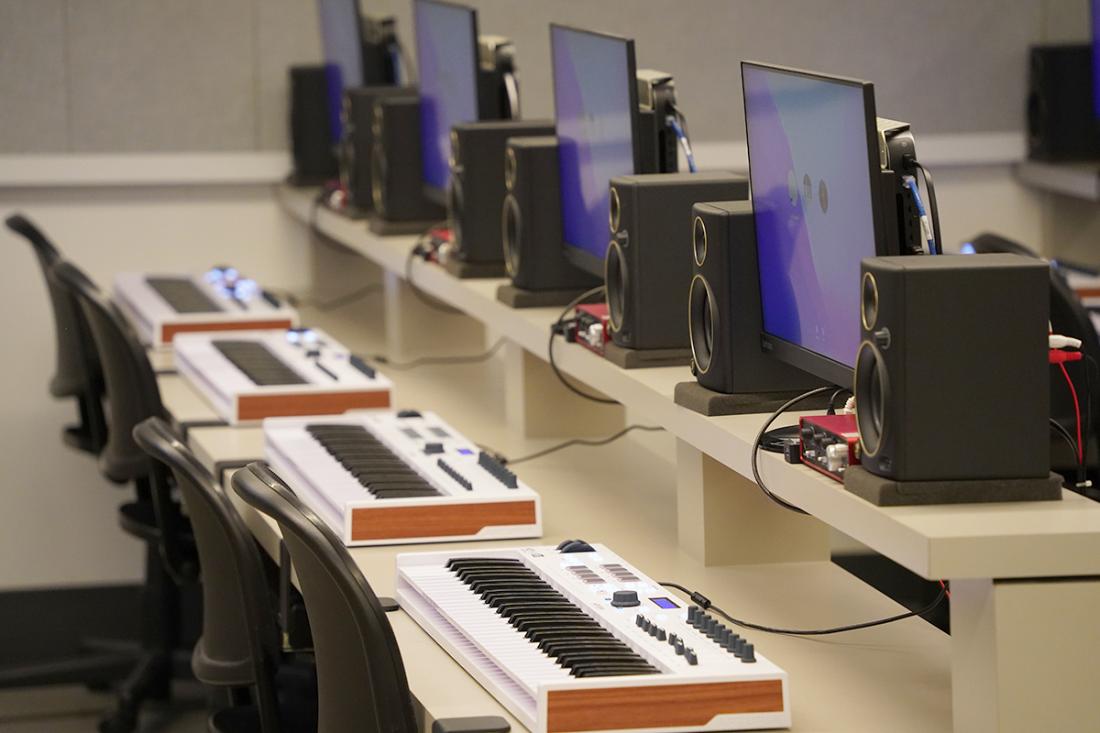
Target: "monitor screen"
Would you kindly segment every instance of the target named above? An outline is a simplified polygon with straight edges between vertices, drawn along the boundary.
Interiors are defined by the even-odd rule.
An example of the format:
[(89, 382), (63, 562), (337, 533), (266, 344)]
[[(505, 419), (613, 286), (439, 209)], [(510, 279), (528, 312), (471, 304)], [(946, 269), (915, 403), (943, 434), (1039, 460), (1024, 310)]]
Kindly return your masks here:
[(328, 68), (329, 116), (334, 140), (340, 139), (342, 132), (340, 113), (343, 93), (346, 89), (363, 85), (363, 73), (361, 27), (358, 0), (318, 0), (320, 26), (324, 58)]
[(569, 259), (586, 270), (602, 276), (603, 263), (610, 237), (608, 220), (609, 179), (635, 173), (637, 159), (635, 126), (637, 118), (637, 93), (633, 41), (554, 25), (550, 28), (556, 128), (559, 141), (560, 190), (564, 238)]
[[(859, 297), (861, 259), (877, 255), (872, 177), (878, 168), (876, 127), (872, 86), (867, 83), (746, 63), (742, 65), (750, 180), (756, 231), (763, 324), (766, 342), (784, 342), (825, 360), (795, 365), (836, 382), (853, 368), (860, 336)], [(784, 358), (784, 349), (774, 349), (777, 355)]]
[(455, 124), (478, 121), (478, 93), (477, 24), (476, 11), (470, 8), (431, 0), (414, 0), (414, 19), (419, 76), (422, 178), (427, 188), (441, 196), (448, 186), (450, 174), (450, 131)]

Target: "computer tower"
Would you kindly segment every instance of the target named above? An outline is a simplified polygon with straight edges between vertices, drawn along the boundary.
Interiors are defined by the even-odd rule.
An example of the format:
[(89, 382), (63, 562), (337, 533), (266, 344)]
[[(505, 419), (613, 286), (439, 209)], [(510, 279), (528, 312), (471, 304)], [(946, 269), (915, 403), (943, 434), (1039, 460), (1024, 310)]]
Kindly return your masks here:
[(499, 218), (506, 269), (515, 287), (527, 291), (585, 290), (599, 284), (598, 279), (579, 269), (567, 261), (564, 254), (559, 183), (558, 139), (552, 136), (512, 138), (506, 142), (504, 170), (505, 196)]
[(1030, 53), (1029, 91), (1027, 101), (1028, 153), (1030, 158), (1051, 162), (1100, 159), (1100, 121), (1096, 117), (1093, 101), (1092, 47), (1086, 44), (1031, 47)]
[(338, 176), (338, 169), (329, 111), (327, 74), (325, 65), (292, 66), (289, 70), (289, 120), (290, 140), (293, 168), (290, 180), (294, 185), (309, 186), (319, 185)]
[(444, 208), (425, 197), (422, 179), (421, 160), (419, 98), (414, 95), (378, 98), (374, 104), (373, 125), (374, 146), (371, 163), (373, 208), (376, 215), (387, 222), (438, 222), (444, 220), (446, 213)]
[(374, 105), (378, 99), (392, 97), (415, 97), (417, 92), (415, 86), (364, 86), (346, 90), (343, 103), (344, 135), (340, 159), (341, 177), (347, 191), (351, 207), (358, 212), (369, 212), (373, 210), (372, 175), (372, 159), (374, 147), (374, 127), (373, 123)]
[(692, 356), (691, 367), (699, 384), (713, 391), (727, 394), (793, 391), (805, 391), (821, 385), (819, 380), (764, 353), (761, 346), (762, 317), (754, 217), (751, 203), (746, 201), (696, 203), (693, 209), (692, 238), (693, 271), (688, 300), (688, 331)]
[(862, 453), (861, 462), (866, 471), (897, 481), (912, 481), (1047, 478), (1050, 467), (1048, 329), (1050, 292), (1048, 263), (1008, 253), (968, 256), (892, 257), (867, 258), (862, 264), (860, 321), (862, 338), (855, 365), (856, 414)]
[(605, 260), (606, 293), (613, 341), (618, 346), (631, 349), (669, 349), (689, 347), (689, 332), (685, 324), (692, 273), (692, 208), (698, 202), (740, 200), (748, 198), (748, 183), (744, 176), (723, 172), (633, 175), (617, 177), (610, 181), (609, 214), (611, 237)]
[(506, 192), (505, 179), (505, 146), (510, 138), (553, 135), (554, 123), (547, 120), (527, 121), (496, 121), (467, 123), (454, 126), (451, 131), (451, 181), (448, 193), (448, 209), (455, 258), (472, 263), (502, 263), (504, 255), (501, 228), (501, 209)]

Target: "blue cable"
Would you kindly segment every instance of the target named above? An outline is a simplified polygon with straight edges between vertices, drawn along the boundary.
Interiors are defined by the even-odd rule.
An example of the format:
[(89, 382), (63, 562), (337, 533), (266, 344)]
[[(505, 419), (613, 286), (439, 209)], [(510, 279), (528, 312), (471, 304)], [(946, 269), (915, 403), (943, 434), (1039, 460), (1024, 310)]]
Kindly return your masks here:
[[(930, 223), (926, 209), (921, 198), (915, 177), (911, 176), (904, 176), (904, 185), (912, 192), (915, 204), (922, 222), (930, 227)], [(929, 254), (942, 254), (938, 246), (930, 232), (927, 239), (927, 243), (929, 250)]]
[(689, 171), (693, 173), (697, 172), (697, 168), (690, 142), (687, 135), (679, 121), (675, 117), (671, 115), (667, 117), (667, 122), (674, 132), (685, 154), (689, 169)]

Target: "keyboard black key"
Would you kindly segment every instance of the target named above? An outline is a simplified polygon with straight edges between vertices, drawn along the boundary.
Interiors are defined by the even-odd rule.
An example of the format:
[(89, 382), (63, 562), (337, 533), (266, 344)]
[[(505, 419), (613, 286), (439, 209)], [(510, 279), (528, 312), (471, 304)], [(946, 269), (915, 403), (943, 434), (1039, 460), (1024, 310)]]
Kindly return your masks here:
[(402, 459), (361, 425), (315, 424), (306, 427), (307, 432), (350, 474), (374, 497), (380, 499), (414, 498), (439, 496), (440, 492)]
[(224, 309), (189, 278), (154, 277), (148, 277), (145, 282), (178, 313), (199, 313), (218, 312)]
[(216, 340), (211, 343), (221, 354), (249, 378), (255, 384), (265, 386), (308, 384), (306, 380), (284, 363), (263, 343), (254, 341), (234, 340)]
[(490, 558), (456, 558), (448, 561), (447, 568), (486, 604), (491, 607), (544, 653), (576, 677), (657, 674), (657, 670), (630, 647), (518, 560)]

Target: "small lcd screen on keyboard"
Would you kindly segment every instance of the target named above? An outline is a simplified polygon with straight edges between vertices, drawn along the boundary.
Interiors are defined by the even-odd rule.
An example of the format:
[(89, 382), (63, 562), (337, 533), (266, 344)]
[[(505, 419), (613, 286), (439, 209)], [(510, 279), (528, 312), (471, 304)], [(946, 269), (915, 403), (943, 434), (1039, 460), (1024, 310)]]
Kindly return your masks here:
[(667, 597), (656, 597), (648, 599), (662, 609), (676, 609), (680, 607), (674, 601)]

